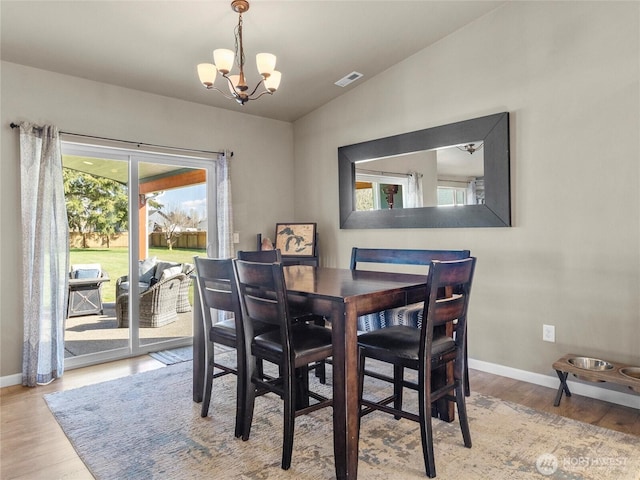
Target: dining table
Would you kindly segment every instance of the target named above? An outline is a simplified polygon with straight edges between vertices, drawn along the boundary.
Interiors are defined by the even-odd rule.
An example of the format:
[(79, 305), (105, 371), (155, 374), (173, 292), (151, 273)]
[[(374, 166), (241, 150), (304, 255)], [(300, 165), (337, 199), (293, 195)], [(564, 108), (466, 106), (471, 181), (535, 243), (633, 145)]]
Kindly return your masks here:
[[(358, 478), (359, 405), (357, 327), (357, 320), (359, 316), (405, 305), (425, 300), (427, 275), (423, 275), (298, 265), (284, 267), (285, 280), (289, 302), (298, 309), (302, 308), (313, 314), (324, 316), (331, 326), (333, 353), (332, 363), (333, 393), (333, 438), (336, 478), (352, 480)], [(204, 329), (199, 309), (195, 309), (194, 322), (193, 401), (202, 402), (204, 358)], [(447, 412), (442, 411), (442, 419), (447, 420)]]

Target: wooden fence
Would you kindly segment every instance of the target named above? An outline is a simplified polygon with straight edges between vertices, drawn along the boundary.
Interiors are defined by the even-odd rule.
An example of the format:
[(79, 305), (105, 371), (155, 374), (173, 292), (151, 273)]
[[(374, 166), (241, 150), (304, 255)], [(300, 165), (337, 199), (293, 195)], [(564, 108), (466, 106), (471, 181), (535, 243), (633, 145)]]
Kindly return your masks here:
[[(206, 249), (207, 246), (206, 231), (198, 231), (196, 232), (183, 232), (178, 235), (174, 244), (174, 248), (199, 249)], [(166, 247), (167, 243), (163, 233), (161, 232), (154, 232), (149, 235), (149, 247)]]
[[(126, 248), (129, 244), (129, 236), (128, 231), (107, 236), (96, 233), (88, 233), (70, 232), (70, 248)], [(202, 231), (196, 232), (183, 232), (177, 238), (174, 248), (198, 249), (206, 249), (207, 244), (206, 237), (206, 232)], [(148, 247), (166, 247), (167, 243), (162, 232), (158, 233), (154, 232), (149, 235)]]

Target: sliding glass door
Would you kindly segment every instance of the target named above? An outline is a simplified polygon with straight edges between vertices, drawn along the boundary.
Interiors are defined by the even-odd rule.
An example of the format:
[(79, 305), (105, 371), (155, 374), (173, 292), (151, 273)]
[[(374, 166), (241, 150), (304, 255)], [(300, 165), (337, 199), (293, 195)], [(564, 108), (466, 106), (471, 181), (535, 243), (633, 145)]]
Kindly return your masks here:
[[(193, 256), (205, 256), (210, 242), (215, 239), (214, 164), (212, 159), (162, 153), (133, 151), (108, 145), (90, 145), (63, 141), (63, 165), (65, 169), (65, 188), (71, 233), (70, 309), (65, 327), (65, 366), (70, 368), (178, 346), (189, 345), (192, 341), (193, 311)], [(88, 294), (91, 284), (94, 293)]]

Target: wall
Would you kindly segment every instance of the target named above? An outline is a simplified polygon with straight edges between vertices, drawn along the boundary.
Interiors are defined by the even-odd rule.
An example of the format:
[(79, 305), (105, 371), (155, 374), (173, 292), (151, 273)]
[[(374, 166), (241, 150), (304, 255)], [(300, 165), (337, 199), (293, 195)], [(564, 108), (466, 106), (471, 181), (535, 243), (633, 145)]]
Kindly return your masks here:
[(8, 126), (12, 122), (26, 121), (55, 124), (63, 131), (167, 146), (216, 151), (229, 148), (233, 153), (231, 172), (235, 231), (240, 233), (239, 249), (254, 249), (255, 233), (273, 230), (275, 222), (293, 219), (293, 149), (291, 124), (223, 110), (26, 67), (2, 61), (1, 68), (1, 105), (0, 112), (2, 165), (1, 188), (1, 262), (3, 274), (0, 279), (0, 377), (21, 372), (22, 344), (21, 240), (15, 233), (21, 231), (20, 216), (19, 133)]
[[(569, 351), (640, 365), (640, 143), (639, 46), (640, 2), (511, 2), (375, 77), (294, 123), (297, 217), (318, 222), (323, 264), (348, 268), (351, 246), (470, 249), (478, 259), (469, 326), (471, 358), (540, 375), (554, 375), (550, 364)], [(339, 230), (337, 147), (504, 111), (510, 111), (513, 228), (374, 230)], [(542, 323), (556, 325), (556, 343), (542, 342)]]

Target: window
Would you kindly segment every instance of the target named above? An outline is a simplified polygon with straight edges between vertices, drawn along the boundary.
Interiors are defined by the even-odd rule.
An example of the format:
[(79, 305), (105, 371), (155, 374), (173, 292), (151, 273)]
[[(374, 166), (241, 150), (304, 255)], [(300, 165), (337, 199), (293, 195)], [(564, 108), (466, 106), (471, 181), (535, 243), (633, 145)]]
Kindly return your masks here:
[(465, 205), (466, 201), (467, 189), (465, 188), (454, 187), (438, 186), (437, 189), (437, 201), (438, 206), (450, 206)]

